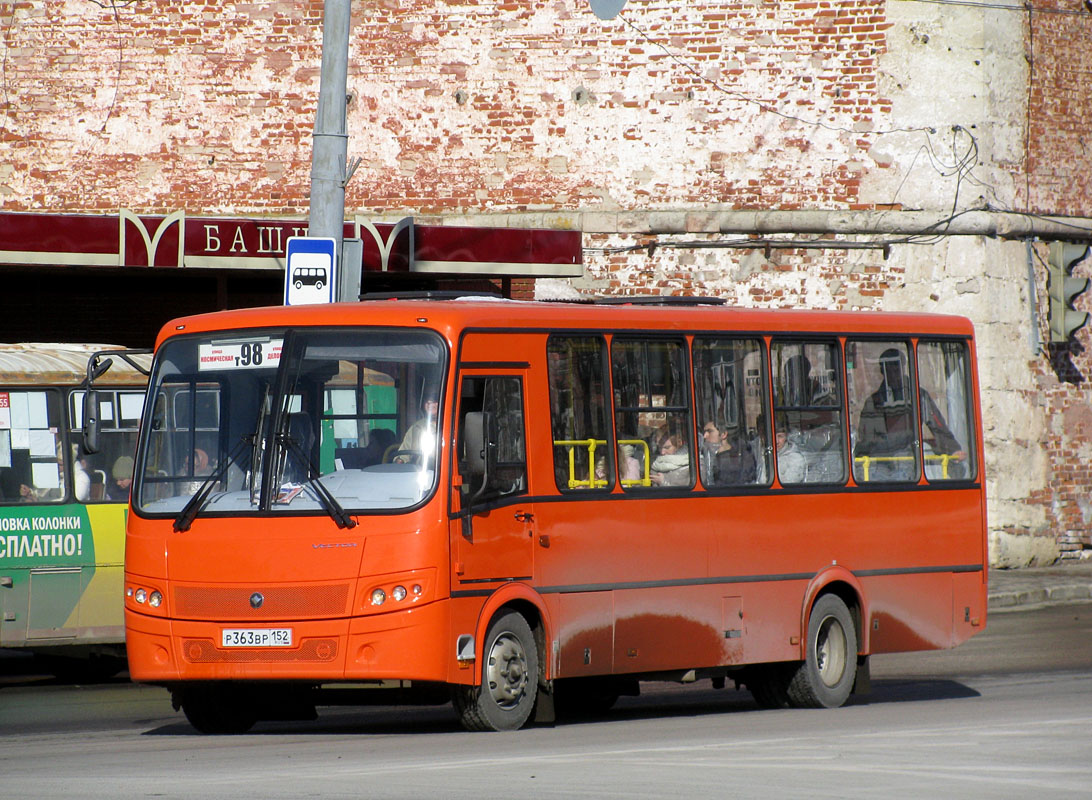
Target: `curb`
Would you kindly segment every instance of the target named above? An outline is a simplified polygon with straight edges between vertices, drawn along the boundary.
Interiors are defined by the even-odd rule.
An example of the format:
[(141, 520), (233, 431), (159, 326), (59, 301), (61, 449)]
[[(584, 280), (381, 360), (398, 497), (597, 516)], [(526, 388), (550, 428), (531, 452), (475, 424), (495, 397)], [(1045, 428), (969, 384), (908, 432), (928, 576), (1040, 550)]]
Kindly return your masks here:
[(1071, 584), (1058, 586), (997, 592), (988, 595), (988, 608), (995, 609), (1014, 608), (1020, 606), (1047, 603), (1054, 603), (1077, 602), (1092, 599), (1092, 584)]

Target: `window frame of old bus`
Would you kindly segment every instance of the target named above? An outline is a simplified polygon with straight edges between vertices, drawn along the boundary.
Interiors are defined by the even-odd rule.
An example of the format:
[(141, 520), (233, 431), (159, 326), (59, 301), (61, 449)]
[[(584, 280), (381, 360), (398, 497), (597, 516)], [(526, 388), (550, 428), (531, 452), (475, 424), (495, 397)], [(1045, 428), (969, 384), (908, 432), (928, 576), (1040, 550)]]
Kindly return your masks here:
[[(14, 450), (27, 450), (26, 463), (26, 486), (38, 490), (33, 481), (34, 465), (52, 463), (56, 465), (60, 492), (57, 496), (24, 501), (19, 492), (19, 487), (15, 485), (13, 497), (0, 499), (0, 507), (14, 507), (51, 506), (83, 501), (74, 500), (74, 485), (71, 424), (69, 416), (69, 397), (73, 388), (53, 385), (7, 384), (0, 386), (0, 392), (8, 394), (41, 394), (46, 405), (47, 428), (30, 428), (26, 430), (54, 430), (54, 452), (52, 457), (31, 455), (32, 447), (16, 448), (11, 445), (11, 433), (15, 427), (7, 429), (8, 441), (9, 466), (4, 468), (13, 470), (12, 477), (17, 479), (14, 463)], [(46, 487), (47, 492), (54, 487)]]
[[(73, 451), (78, 445), (82, 445), (82, 416), (87, 388), (76, 384), (22, 384), (9, 382), (0, 387), (0, 393), (41, 393), (45, 395), (50, 413), (55, 412), (56, 424), (40, 431), (55, 428), (54, 441), (61, 451), (52, 458), (28, 455), (27, 465), (32, 469), (28, 481), (33, 482), (33, 464), (56, 463), (62, 492), (52, 497), (44, 497), (28, 502), (18, 497), (0, 500), (0, 507), (54, 506), (75, 503), (83, 505), (115, 504), (125, 502), (107, 496), (107, 489), (112, 478), (111, 469), (117, 458), (135, 452), (135, 448), (114, 448), (114, 455), (102, 470), (94, 470), (102, 473), (101, 496), (96, 497), (91, 494), (85, 499), (77, 499), (75, 476), (78, 458)], [(91, 390), (100, 401), (109, 396), (113, 409), (113, 418), (108, 425), (100, 422), (100, 428), (110, 436), (132, 436), (134, 443), (138, 432), (139, 418), (123, 417), (121, 396), (141, 395), (141, 407), (146, 390), (135, 386), (119, 384)], [(90, 485), (95, 486), (94, 475), (88, 474)]]
[[(73, 502), (81, 502), (87, 504), (110, 503), (122, 503), (126, 501), (108, 498), (107, 489), (112, 478), (112, 464), (123, 455), (131, 455), (135, 453), (147, 389), (121, 385), (91, 388), (77, 387), (69, 389), (66, 397), (69, 432), (69, 441), (66, 453), (71, 453), (72, 446), (81, 442), (83, 435), (83, 416), (88, 394), (94, 394), (94, 401), (100, 408), (104, 397), (111, 397), (114, 409), (114, 418), (111, 425), (106, 425), (99, 410), (96, 426), (99, 442), (98, 453), (107, 450), (102, 444), (104, 435), (108, 438), (114, 435), (131, 437), (132, 447), (122, 449), (122, 453), (110, 459), (110, 470), (105, 472), (101, 498), (89, 497), (85, 502), (75, 499), (75, 485), (74, 474), (78, 459), (68, 455), (69, 473), (72, 477), (70, 490), (67, 494)], [(122, 415), (122, 395), (141, 395), (141, 411), (135, 418)]]

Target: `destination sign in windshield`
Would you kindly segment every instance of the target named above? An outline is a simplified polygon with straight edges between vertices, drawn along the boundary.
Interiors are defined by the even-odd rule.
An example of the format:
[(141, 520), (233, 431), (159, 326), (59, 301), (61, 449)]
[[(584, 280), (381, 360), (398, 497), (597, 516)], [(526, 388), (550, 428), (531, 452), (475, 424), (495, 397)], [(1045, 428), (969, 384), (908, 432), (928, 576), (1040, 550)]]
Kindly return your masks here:
[(203, 343), (199, 345), (199, 371), (248, 369), (275, 368), (279, 365), (283, 343), (283, 339), (251, 339), (249, 340), (227, 341), (211, 343)]

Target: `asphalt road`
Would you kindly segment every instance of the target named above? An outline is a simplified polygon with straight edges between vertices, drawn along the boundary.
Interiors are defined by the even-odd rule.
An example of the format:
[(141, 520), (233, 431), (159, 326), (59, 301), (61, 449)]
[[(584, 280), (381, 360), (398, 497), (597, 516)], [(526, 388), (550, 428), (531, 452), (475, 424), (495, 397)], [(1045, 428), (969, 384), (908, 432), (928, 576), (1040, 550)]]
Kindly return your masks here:
[(81, 687), (20, 674), (0, 678), (0, 784), (9, 798), (237, 798), (448, 798), (883, 797), (1084, 798), (1092, 791), (1092, 603), (992, 614), (987, 631), (954, 651), (874, 657), (872, 694), (837, 710), (758, 710), (746, 691), (647, 683), (640, 698), (623, 698), (611, 713), (594, 719), (530, 728), (512, 734), (470, 734), (459, 729), (450, 708), (322, 709), (316, 722), (260, 723), (250, 735), (210, 738), (195, 734), (161, 690), (118, 681)]

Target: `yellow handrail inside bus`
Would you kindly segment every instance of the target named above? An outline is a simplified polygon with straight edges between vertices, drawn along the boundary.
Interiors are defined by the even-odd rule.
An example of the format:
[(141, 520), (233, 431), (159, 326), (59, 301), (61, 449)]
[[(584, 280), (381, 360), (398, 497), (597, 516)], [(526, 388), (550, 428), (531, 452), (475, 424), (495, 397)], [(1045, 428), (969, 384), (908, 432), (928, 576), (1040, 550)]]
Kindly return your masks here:
[[(871, 463), (888, 462), (913, 461), (915, 456), (856, 456), (853, 461), (863, 465), (862, 483), (870, 480), (870, 467)], [(942, 468), (942, 479), (949, 479), (948, 469), (949, 463), (953, 461), (961, 461), (963, 457), (956, 454), (927, 454), (925, 457), (926, 461), (940, 461)]]
[[(569, 473), (568, 488), (605, 488), (608, 484), (608, 480), (596, 478), (594, 474), (595, 454), (597, 447), (607, 445), (606, 440), (590, 438), (578, 440), (554, 440), (554, 446), (563, 446), (568, 448)], [(626, 486), (651, 486), (649, 449), (646, 441), (639, 439), (619, 440), (619, 445), (629, 445), (641, 448), (643, 452), (642, 465), (643, 477), (634, 479), (621, 479), (621, 485)], [(575, 452), (577, 447), (587, 447), (589, 469), (591, 473), (587, 479), (576, 478)]]

